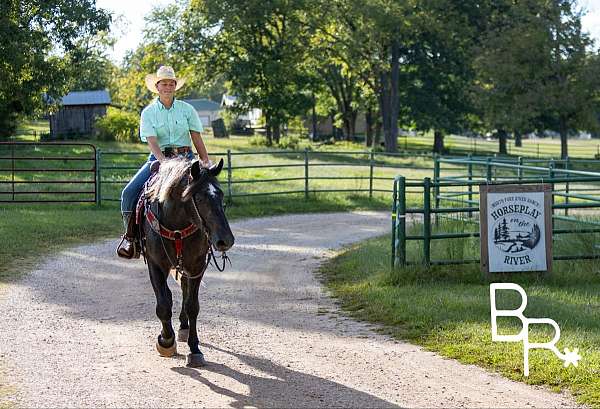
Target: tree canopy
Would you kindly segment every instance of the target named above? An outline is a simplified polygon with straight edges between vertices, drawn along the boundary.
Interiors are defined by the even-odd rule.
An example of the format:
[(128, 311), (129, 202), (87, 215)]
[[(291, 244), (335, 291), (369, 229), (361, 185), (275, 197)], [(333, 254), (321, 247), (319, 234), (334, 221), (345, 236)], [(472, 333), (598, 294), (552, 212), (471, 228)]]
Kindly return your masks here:
[(7, 135), (15, 128), (18, 114), (31, 114), (45, 105), (48, 99), (43, 96), (56, 98), (61, 96), (67, 91), (70, 79), (70, 67), (67, 60), (60, 55), (77, 50), (80, 39), (109, 29), (110, 17), (105, 11), (96, 8), (94, 0), (3, 0), (0, 4), (0, 63), (3, 75), (0, 79), (0, 134)]

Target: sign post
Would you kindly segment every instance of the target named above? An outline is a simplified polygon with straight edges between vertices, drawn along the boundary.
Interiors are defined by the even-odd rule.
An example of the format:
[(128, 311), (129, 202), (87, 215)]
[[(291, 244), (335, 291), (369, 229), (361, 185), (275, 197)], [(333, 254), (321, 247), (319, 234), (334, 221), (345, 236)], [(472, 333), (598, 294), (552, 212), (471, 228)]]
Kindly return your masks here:
[(480, 185), (480, 233), (481, 243), (480, 247), (482, 272), (489, 274), (507, 272), (551, 272), (552, 260), (552, 186), (548, 184), (534, 184), (530, 185)]

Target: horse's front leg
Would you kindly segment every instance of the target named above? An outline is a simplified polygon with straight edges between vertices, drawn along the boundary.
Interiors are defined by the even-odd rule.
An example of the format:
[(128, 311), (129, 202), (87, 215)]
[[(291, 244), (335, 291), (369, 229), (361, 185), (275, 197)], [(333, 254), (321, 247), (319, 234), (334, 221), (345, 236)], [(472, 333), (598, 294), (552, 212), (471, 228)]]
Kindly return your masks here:
[(182, 302), (181, 309), (179, 317), (180, 325), (178, 332), (177, 342), (187, 342), (189, 334), (189, 322), (188, 317), (185, 310), (185, 304), (186, 296), (188, 289), (188, 280), (184, 277), (182, 277), (180, 282), (182, 291)]
[(201, 278), (191, 280), (187, 280), (187, 291), (185, 292), (183, 301), (189, 324), (189, 333), (187, 341), (191, 353), (187, 357), (187, 365), (193, 367), (205, 366), (206, 362), (202, 353), (199, 348), (199, 343), (197, 331), (197, 318), (199, 311), (199, 302), (198, 295)]
[(175, 334), (171, 323), (172, 315), (172, 294), (167, 284), (168, 270), (165, 271), (157, 265), (149, 261), (148, 266), (151, 281), (156, 298), (157, 303), (156, 310), (156, 314), (162, 324), (162, 330), (158, 337), (156, 347), (160, 355), (166, 357), (170, 357), (176, 354), (176, 349)]

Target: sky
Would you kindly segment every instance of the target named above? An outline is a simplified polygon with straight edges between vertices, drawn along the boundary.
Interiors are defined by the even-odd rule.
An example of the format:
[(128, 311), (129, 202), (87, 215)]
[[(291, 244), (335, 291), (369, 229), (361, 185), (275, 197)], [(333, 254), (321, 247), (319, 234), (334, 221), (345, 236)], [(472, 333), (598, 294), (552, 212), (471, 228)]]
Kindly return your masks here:
[(162, 6), (176, 2), (172, 0), (96, 0), (97, 7), (105, 9), (114, 14), (114, 16), (122, 15), (124, 19), (122, 30), (119, 34), (118, 40), (111, 55), (111, 59), (118, 64), (125, 55), (126, 51), (135, 49), (142, 39), (142, 32), (144, 25), (144, 16), (150, 13), (153, 8), (157, 6)]
[[(173, 0), (97, 0), (97, 6), (108, 10), (116, 15), (120, 15), (124, 16), (124, 23), (118, 40), (111, 55), (112, 60), (117, 63), (121, 61), (127, 50), (135, 49), (142, 39), (142, 31), (144, 24), (144, 16), (150, 12), (154, 6), (162, 6), (176, 2)], [(579, 5), (587, 10), (587, 14), (583, 17), (582, 22), (584, 30), (589, 32), (596, 41), (598, 46), (600, 46), (600, 0), (579, 0)]]

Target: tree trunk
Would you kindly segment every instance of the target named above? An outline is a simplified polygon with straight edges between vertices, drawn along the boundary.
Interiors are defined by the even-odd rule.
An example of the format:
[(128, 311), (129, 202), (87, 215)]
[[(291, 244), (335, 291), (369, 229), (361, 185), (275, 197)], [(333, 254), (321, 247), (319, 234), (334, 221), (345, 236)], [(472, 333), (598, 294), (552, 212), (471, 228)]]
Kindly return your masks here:
[(312, 136), (311, 140), (314, 141), (318, 139), (317, 123), (316, 104), (316, 98), (313, 90), (312, 97)]
[(382, 114), (384, 135), (385, 149), (388, 152), (397, 152), (398, 129), (399, 103), (398, 91), (399, 85), (399, 45), (397, 41), (393, 40), (390, 46), (390, 71), (381, 71), (379, 77), (379, 93), (378, 97), (380, 105), (380, 109)]
[(390, 138), (390, 103), (389, 80), (387, 72), (380, 72), (380, 88), (378, 97), (380, 108), (381, 115), (384, 140), (387, 149), (387, 142)]
[(272, 146), (272, 126), (270, 118), (270, 115), (267, 113), (265, 113), (265, 117), (266, 139), (266, 145), (268, 146)]
[(561, 143), (561, 159), (567, 159), (568, 157), (568, 138), (566, 122), (564, 118), (560, 118), (559, 124), (559, 128)]
[(280, 124), (277, 124), (273, 125), (273, 141), (277, 144), (279, 144), (281, 133), (281, 126)]
[(368, 148), (372, 146), (373, 140), (373, 112), (371, 108), (368, 108), (365, 114), (366, 128), (366, 130), (365, 147)]
[(380, 146), (382, 137), (382, 122), (378, 120), (377, 119), (375, 127), (375, 131), (372, 148), (377, 148)]
[(391, 45), (391, 79), (390, 84), (391, 88), (390, 97), (390, 140), (386, 142), (386, 151), (391, 152), (397, 152), (397, 147), (399, 130), (398, 128), (399, 106), (399, 68), (400, 48), (398, 40), (394, 39)]
[(499, 154), (507, 154), (507, 135), (506, 131), (501, 129), (502, 130), (498, 130), (499, 146)]
[(436, 129), (435, 131), (434, 129), (434, 140), (433, 151), (434, 153), (443, 154), (444, 152), (444, 135), (441, 130)]
[(344, 134), (344, 139), (347, 141), (351, 141), (352, 139), (350, 120), (350, 119), (345, 117), (343, 120), (343, 122), (344, 130), (343, 128)]
[(515, 147), (522, 147), (522, 135), (520, 131), (514, 131), (515, 143)]
[(353, 110), (350, 113), (349, 124), (350, 140), (354, 140), (354, 139), (356, 135), (356, 124), (358, 112), (359, 111)]

